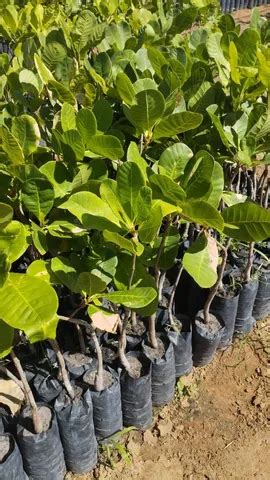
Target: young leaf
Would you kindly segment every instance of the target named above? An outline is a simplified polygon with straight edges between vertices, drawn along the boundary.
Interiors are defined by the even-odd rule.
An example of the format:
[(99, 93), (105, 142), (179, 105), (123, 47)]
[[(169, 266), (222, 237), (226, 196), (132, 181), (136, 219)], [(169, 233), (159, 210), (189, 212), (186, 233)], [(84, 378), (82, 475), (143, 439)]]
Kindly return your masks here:
[(18, 165), (23, 164), (25, 163), (24, 156), (22, 149), (22, 148), (19, 143), (15, 137), (6, 127), (2, 126), (1, 128), (0, 126), (0, 135), (2, 142), (2, 148), (7, 155), (10, 162), (14, 165)]
[(254, 203), (248, 202), (236, 204), (223, 210), (222, 214), (224, 221), (224, 233), (230, 237), (242, 241), (250, 242), (254, 241), (259, 242), (264, 240), (270, 236), (270, 211)]
[(37, 277), (33, 282), (33, 278), (29, 275), (14, 273), (10, 273), (6, 282), (0, 290), (0, 317), (9, 325), (17, 329), (23, 330), (31, 343), (44, 340), (49, 338), (54, 339), (56, 334), (56, 329), (58, 321), (57, 315), (58, 299), (55, 290), (46, 282)]
[(152, 203), (152, 189), (146, 186), (144, 186), (140, 188), (139, 193), (137, 198), (136, 209), (136, 219), (135, 223), (140, 224), (148, 219), (150, 215)]
[(24, 114), (18, 117), (13, 118), (12, 129), (11, 128), (12, 133), (19, 143), (25, 155), (28, 156), (32, 153), (36, 151), (40, 141), (40, 133), (38, 125), (34, 118), (29, 115)]
[(143, 222), (139, 224), (138, 232), (140, 241), (144, 243), (151, 243), (156, 237), (159, 231), (162, 221), (164, 215), (163, 214), (160, 205), (154, 205), (154, 201), (153, 203), (153, 207), (151, 209), (149, 217)]
[(164, 150), (158, 162), (159, 170), (161, 174), (169, 176), (173, 180), (177, 181), (184, 172), (186, 166), (188, 162), (193, 155), (192, 150), (188, 146), (183, 143), (175, 143), (169, 147)]
[(129, 218), (133, 221), (136, 215), (136, 210), (137, 198), (141, 187), (145, 185), (144, 177), (139, 167), (135, 163), (131, 162), (126, 162), (120, 166), (117, 171), (117, 184), (118, 194), (122, 205)]
[(88, 139), (87, 146), (90, 150), (96, 154), (114, 161), (123, 157), (124, 153), (122, 145), (120, 141), (117, 137), (111, 135), (107, 135), (94, 135)]
[(151, 129), (157, 121), (157, 120), (161, 118), (164, 112), (165, 108), (165, 101), (163, 95), (159, 91), (155, 90), (147, 90), (139, 92), (135, 97), (135, 102), (137, 103), (129, 108), (124, 106), (124, 112), (129, 121), (143, 132), (150, 131)]
[(82, 224), (87, 228), (102, 230), (106, 228), (113, 231), (119, 230), (120, 226), (119, 219), (114, 214), (109, 205), (96, 195), (90, 192), (79, 192), (70, 196), (68, 200), (59, 206), (59, 208), (68, 210), (79, 219)]
[(192, 200), (194, 201), (180, 203), (182, 210), (181, 215), (187, 220), (192, 222), (197, 223), (207, 228), (211, 227), (219, 231), (223, 231), (224, 224), (223, 219), (219, 212), (210, 204), (203, 200)]
[(54, 200), (54, 193), (53, 188), (50, 182), (41, 178), (27, 180), (23, 183), (22, 188), (21, 198), (24, 205), (27, 210), (32, 214), (42, 223), (43, 223), (46, 216), (49, 213), (53, 206)]
[(190, 112), (180, 112), (172, 114), (165, 118), (160, 121), (155, 128), (153, 136), (155, 140), (165, 137), (170, 137), (196, 128), (202, 123), (203, 117), (200, 113)]
[(137, 242), (132, 239), (128, 239), (122, 236), (117, 233), (108, 231), (109, 230), (103, 230), (103, 235), (105, 242), (109, 242), (114, 244), (120, 247), (121, 250), (125, 250), (129, 252), (138, 256), (142, 254), (144, 249), (143, 245), (138, 242)]
[(61, 123), (63, 131), (64, 132), (70, 130), (76, 130), (76, 121), (75, 110), (73, 106), (68, 103), (64, 103), (62, 106), (61, 115)]
[(191, 276), (201, 288), (210, 288), (216, 283), (217, 277), (218, 255), (218, 251), (215, 239), (209, 236), (200, 235), (184, 254), (183, 261), (183, 267)]
[(117, 188), (117, 182), (112, 179), (106, 179), (101, 183), (100, 188), (100, 193), (101, 199), (105, 201), (114, 213), (116, 217), (118, 217), (120, 222), (125, 224), (127, 229), (130, 230), (132, 227), (132, 223), (127, 216), (119, 199)]
[(152, 187), (153, 193), (154, 198), (158, 198), (167, 202), (175, 205), (179, 205), (181, 201), (183, 201), (186, 197), (185, 191), (175, 182), (165, 175), (158, 174), (154, 174), (150, 176), (150, 183)]
[(23, 224), (18, 221), (14, 220), (9, 223), (6, 227), (0, 229), (0, 252), (4, 253), (8, 259), (11, 263), (18, 259), (24, 253), (28, 246), (27, 239), (27, 232), (26, 228)]
[(88, 142), (91, 141), (92, 136), (96, 135), (97, 129), (97, 124), (96, 119), (94, 114), (90, 109), (86, 108), (81, 108), (77, 114), (76, 118), (76, 122), (77, 128), (79, 132), (86, 147), (86, 148), (90, 148)]
[(115, 84), (118, 93), (121, 98), (127, 105), (131, 105), (133, 102), (136, 93), (135, 91), (132, 83), (128, 76), (123, 72), (121, 72), (117, 75)]
[(44, 164), (40, 167), (39, 171), (43, 173), (47, 178), (52, 185), (54, 190), (54, 194), (55, 198), (61, 198), (67, 195), (73, 188), (73, 184), (72, 179), (70, 173), (64, 163), (57, 161), (57, 162), (52, 160)]
[(130, 144), (127, 151), (127, 161), (132, 162), (137, 164), (137, 165), (140, 169), (146, 182), (148, 178), (147, 173), (147, 171), (148, 165), (144, 158), (140, 155), (138, 148), (138, 147), (135, 142), (130, 142)]
[(110, 301), (114, 303), (122, 305), (128, 308), (135, 309), (144, 307), (148, 305), (156, 298), (157, 294), (156, 290), (151, 287), (139, 287), (137, 288), (133, 288), (129, 290), (116, 291), (109, 293), (105, 293), (96, 295), (97, 298), (105, 298)]
[(106, 287), (106, 283), (98, 277), (93, 274), (94, 273), (86, 272), (81, 272), (78, 277), (76, 287), (77, 291), (81, 292), (90, 297), (91, 297), (96, 294), (102, 292)]

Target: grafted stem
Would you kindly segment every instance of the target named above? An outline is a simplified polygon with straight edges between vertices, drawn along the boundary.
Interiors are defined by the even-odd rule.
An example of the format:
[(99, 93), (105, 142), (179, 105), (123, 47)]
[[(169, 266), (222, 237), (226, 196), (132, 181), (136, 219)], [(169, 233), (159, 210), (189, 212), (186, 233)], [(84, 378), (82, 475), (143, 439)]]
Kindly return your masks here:
[(131, 370), (129, 362), (125, 354), (126, 344), (126, 330), (129, 318), (130, 310), (126, 310), (123, 322), (122, 323), (119, 338), (118, 352), (121, 363), (129, 374)]
[(183, 270), (183, 266), (181, 265), (178, 271), (178, 273), (175, 281), (172, 288), (169, 301), (168, 309), (169, 317), (171, 325), (174, 323), (173, 320), (173, 304), (177, 287), (179, 283)]
[(10, 355), (21, 381), (22, 382), (24, 391), (32, 412), (32, 418), (34, 429), (37, 434), (42, 432), (43, 430), (42, 422), (38, 411), (37, 405), (30, 387), (20, 361), (19, 359), (14, 352), (15, 351), (11, 351)]
[(210, 317), (210, 308), (213, 300), (221, 285), (227, 259), (228, 251), (231, 241), (230, 237), (225, 247), (221, 245), (223, 256), (221, 264), (219, 267), (217, 280), (215, 284), (211, 289), (210, 291), (207, 299), (204, 306), (204, 322), (205, 324), (209, 323)]
[(103, 359), (101, 347), (96, 334), (96, 333), (95, 329), (91, 334), (95, 347), (97, 356), (98, 364), (97, 372), (95, 380), (95, 387), (96, 391), (100, 391), (104, 390), (104, 385), (103, 364)]
[(52, 347), (56, 355), (63, 383), (69, 395), (72, 400), (75, 398), (75, 393), (70, 381), (66, 367), (64, 358), (61, 351), (58, 343), (57, 340), (49, 340)]
[(246, 267), (243, 273), (243, 281), (246, 282), (246, 283), (250, 281), (251, 277), (251, 272), (253, 264), (253, 260), (254, 248), (255, 243), (254, 242), (250, 242), (249, 247), (248, 257)]

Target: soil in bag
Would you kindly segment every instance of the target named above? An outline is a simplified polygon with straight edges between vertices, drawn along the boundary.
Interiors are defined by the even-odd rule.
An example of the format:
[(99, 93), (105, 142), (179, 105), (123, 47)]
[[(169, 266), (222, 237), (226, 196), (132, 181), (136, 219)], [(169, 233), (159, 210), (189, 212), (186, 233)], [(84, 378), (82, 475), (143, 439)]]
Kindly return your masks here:
[(0, 480), (27, 480), (28, 478), (23, 468), (23, 463), (22, 459), (21, 454), (13, 436), (10, 433), (0, 434)]
[(185, 315), (178, 314), (177, 317), (174, 317), (174, 325), (167, 324), (165, 328), (168, 338), (172, 342), (174, 350), (175, 360), (175, 374), (176, 378), (187, 375), (191, 372), (193, 367), (192, 352), (192, 335), (190, 321), (189, 317)]
[(93, 416), (96, 436), (98, 440), (103, 440), (111, 436), (123, 428), (120, 381), (118, 373), (106, 366), (104, 370), (104, 388), (101, 392), (94, 389), (96, 371), (90, 372), (86, 372), (83, 378), (84, 383), (90, 388), (93, 406)]
[(154, 349), (147, 343), (143, 341), (143, 352), (145, 353), (146, 357), (150, 359), (152, 363), (152, 400), (153, 406), (160, 406), (169, 403), (174, 398), (175, 378), (175, 360), (173, 344), (166, 335), (162, 334), (157, 338), (158, 348)]
[(263, 269), (260, 274), (259, 279), (258, 288), (256, 297), (253, 310), (253, 315), (256, 320), (261, 320), (265, 318), (270, 312), (270, 270)]
[(54, 401), (62, 391), (63, 387), (59, 380), (48, 372), (44, 371), (40, 371), (42, 372), (38, 372), (32, 381), (31, 385), (33, 389), (35, 397), (39, 402), (50, 403)]
[(130, 364), (131, 370), (131, 375), (124, 370), (123, 369), (120, 377), (121, 387), (122, 404), (123, 418), (123, 422), (124, 426), (133, 426), (140, 430), (145, 430), (152, 425), (152, 407), (151, 384), (151, 371), (152, 363), (144, 354), (138, 351), (132, 351), (127, 354), (127, 358)]
[(92, 367), (94, 359), (89, 356), (79, 352), (71, 353), (73, 352), (65, 352), (64, 355), (66, 366), (70, 374), (70, 378), (75, 380), (76, 379), (82, 377), (86, 371)]
[(238, 306), (235, 324), (234, 337), (239, 337), (247, 335), (252, 329), (255, 323), (255, 319), (252, 315), (252, 312), (258, 288), (258, 279), (252, 279), (251, 281), (242, 285), (239, 296)]
[(193, 366), (199, 367), (204, 366), (210, 363), (214, 357), (222, 335), (223, 334), (224, 326), (220, 320), (216, 318), (213, 314), (210, 314), (210, 320), (206, 325), (204, 322), (203, 311), (199, 311), (195, 318), (195, 319), (192, 331), (193, 364)]
[[(211, 313), (221, 320), (224, 325), (224, 329), (222, 334), (218, 348), (220, 349), (224, 349), (228, 347), (232, 344), (232, 339), (234, 331), (239, 298), (239, 293), (237, 292), (233, 293), (228, 291), (228, 296), (222, 296), (218, 293), (214, 298), (210, 310)], [(224, 287), (228, 287), (225, 284)]]
[(145, 325), (143, 321), (139, 319), (137, 319), (135, 325), (127, 325), (126, 338), (127, 343), (126, 348), (126, 352), (139, 349), (141, 345), (142, 341), (142, 339), (146, 333), (146, 329)]
[(55, 413), (50, 407), (44, 404), (38, 404), (38, 410), (43, 426), (43, 431), (38, 434), (34, 432), (33, 426), (31, 409), (27, 406), (22, 412), (18, 420), (17, 429), (17, 437), (18, 443), (23, 459), (24, 469), (31, 480), (63, 480), (66, 470), (62, 446), (61, 442)]
[(82, 393), (82, 389), (75, 387), (76, 396), (73, 402), (64, 389), (55, 402), (55, 408), (59, 429), (60, 435), (62, 442), (67, 469), (75, 473), (85, 473), (90, 471), (97, 465), (97, 443), (94, 430), (91, 396), (89, 392)]

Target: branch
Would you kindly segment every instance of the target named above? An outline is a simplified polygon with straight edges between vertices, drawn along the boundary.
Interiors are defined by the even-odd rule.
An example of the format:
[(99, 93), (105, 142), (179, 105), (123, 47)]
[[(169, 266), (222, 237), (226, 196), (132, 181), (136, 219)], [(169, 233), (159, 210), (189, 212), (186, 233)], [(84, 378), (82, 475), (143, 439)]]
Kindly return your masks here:
[(255, 242), (250, 242), (249, 246), (249, 250), (247, 262), (246, 267), (243, 273), (243, 280), (246, 284), (247, 283), (250, 281), (251, 277), (251, 272), (253, 264), (253, 260), (254, 248)]
[(56, 355), (58, 362), (59, 367), (64, 385), (69, 395), (72, 400), (75, 398), (75, 393), (73, 388), (70, 382), (67, 370), (65, 365), (65, 361), (61, 351), (58, 343), (57, 340), (54, 340), (50, 339), (49, 341)]

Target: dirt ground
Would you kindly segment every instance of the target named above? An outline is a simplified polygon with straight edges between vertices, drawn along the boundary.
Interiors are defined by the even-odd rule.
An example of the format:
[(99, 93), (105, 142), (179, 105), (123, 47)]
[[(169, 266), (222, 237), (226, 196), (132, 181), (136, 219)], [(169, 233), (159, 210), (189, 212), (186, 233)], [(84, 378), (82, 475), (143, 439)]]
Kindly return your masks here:
[(67, 480), (218, 480), (270, 480), (270, 437), (267, 428), (267, 414), (269, 397), (270, 372), (267, 366), (270, 350), (270, 317), (268, 320), (261, 322), (250, 336), (236, 343), (225, 352), (218, 354), (212, 364), (200, 369), (195, 369), (191, 375), (184, 378), (178, 383), (174, 402), (170, 405), (156, 411), (152, 430), (143, 433), (134, 431), (120, 437), (101, 457), (102, 464), (93, 474), (83, 475), (67, 475)]

